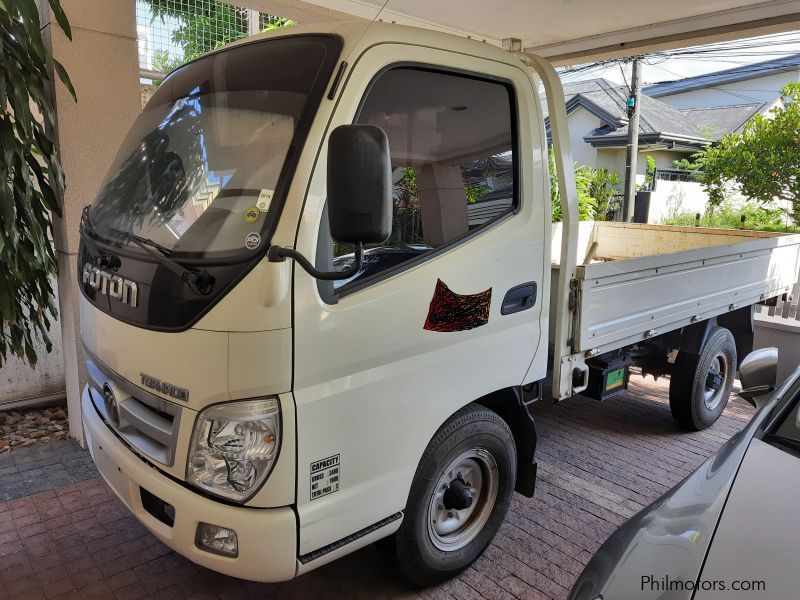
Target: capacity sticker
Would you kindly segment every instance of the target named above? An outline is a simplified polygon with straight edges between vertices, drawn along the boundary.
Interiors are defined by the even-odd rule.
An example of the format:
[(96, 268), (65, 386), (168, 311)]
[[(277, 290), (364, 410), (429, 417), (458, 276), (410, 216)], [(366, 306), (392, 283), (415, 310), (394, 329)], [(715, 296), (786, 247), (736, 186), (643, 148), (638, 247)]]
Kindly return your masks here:
[(326, 495), (333, 493), (339, 490), (340, 467), (340, 455), (339, 454), (320, 460), (310, 463), (310, 500), (314, 500)]

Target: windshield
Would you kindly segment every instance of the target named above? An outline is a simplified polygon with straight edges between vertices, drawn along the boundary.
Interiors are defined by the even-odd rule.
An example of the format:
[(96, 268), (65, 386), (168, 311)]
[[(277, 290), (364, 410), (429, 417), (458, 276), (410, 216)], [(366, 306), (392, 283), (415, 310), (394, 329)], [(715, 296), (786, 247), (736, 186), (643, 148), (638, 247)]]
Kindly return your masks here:
[(800, 399), (796, 399), (792, 408), (779, 424), (772, 434), (777, 441), (785, 443), (796, 450), (800, 450)]
[(91, 222), (97, 236), (108, 241), (131, 244), (126, 232), (153, 241), (176, 254), (199, 259), (250, 254), (266, 245), (269, 226), (276, 220), (294, 161), (299, 153), (292, 150), (300, 146), (337, 58), (338, 40), (325, 36), (294, 36), (244, 44), (200, 59), (177, 70), (163, 82), (129, 132), (110, 169), (91, 212)]

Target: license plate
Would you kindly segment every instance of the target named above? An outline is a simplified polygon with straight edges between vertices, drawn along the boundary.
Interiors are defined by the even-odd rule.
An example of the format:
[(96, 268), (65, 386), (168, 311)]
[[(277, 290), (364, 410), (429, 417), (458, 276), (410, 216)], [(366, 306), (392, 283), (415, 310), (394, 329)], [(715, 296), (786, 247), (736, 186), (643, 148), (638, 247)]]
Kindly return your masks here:
[(129, 480), (125, 474), (123, 474), (119, 468), (103, 449), (100, 445), (94, 445), (93, 458), (98, 469), (114, 492), (122, 499), (125, 504), (130, 505), (130, 491)]
[(607, 374), (605, 390), (609, 391), (623, 386), (625, 382), (625, 372), (627, 368), (623, 367), (616, 370), (612, 371)]

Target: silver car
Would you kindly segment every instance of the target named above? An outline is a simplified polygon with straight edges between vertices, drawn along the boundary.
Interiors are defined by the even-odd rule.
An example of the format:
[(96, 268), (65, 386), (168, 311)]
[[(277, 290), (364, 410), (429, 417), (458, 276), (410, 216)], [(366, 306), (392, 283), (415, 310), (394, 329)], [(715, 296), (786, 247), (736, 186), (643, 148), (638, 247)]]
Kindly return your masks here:
[(571, 600), (708, 599), (776, 599), (800, 598), (800, 521), (797, 517), (800, 490), (800, 367), (776, 390), (777, 350), (769, 348), (757, 351), (748, 356), (741, 365), (742, 396), (758, 409), (747, 427), (732, 438), (713, 456), (686, 479), (620, 527), (601, 547), (587, 565), (571, 591)]

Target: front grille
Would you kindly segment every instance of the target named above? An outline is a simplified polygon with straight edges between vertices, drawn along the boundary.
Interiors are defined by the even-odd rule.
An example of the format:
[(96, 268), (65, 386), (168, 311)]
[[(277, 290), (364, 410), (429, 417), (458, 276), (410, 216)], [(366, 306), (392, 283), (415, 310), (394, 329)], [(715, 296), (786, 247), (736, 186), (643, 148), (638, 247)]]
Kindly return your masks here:
[(153, 460), (166, 466), (173, 466), (182, 408), (181, 407), (146, 391), (130, 383), (105, 365), (98, 359), (87, 352), (87, 366), (92, 402), (109, 427), (113, 429), (131, 446)]

